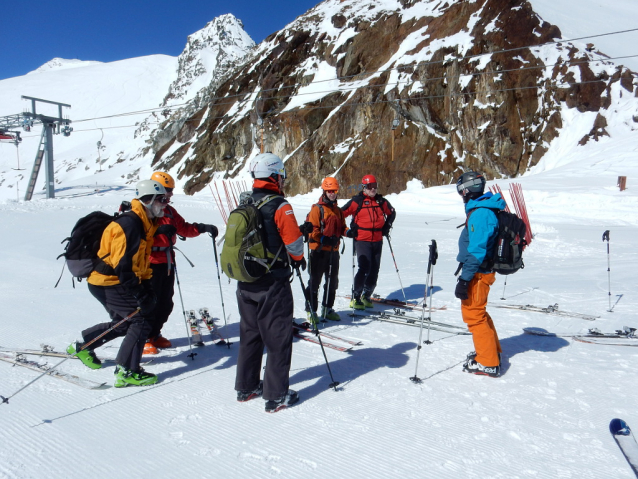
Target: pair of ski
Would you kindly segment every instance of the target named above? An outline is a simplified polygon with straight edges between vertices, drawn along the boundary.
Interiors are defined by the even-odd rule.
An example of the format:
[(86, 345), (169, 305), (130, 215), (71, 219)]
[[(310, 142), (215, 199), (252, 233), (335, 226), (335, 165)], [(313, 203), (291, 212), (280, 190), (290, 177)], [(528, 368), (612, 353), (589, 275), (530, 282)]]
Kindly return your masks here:
[[(414, 303), (410, 303), (396, 299), (390, 298), (382, 298), (378, 295), (373, 295), (370, 299), (373, 304), (384, 305), (401, 308), (412, 310), (421, 310), (424, 306)], [(433, 307), (432, 309), (433, 311), (442, 310), (446, 310), (447, 308), (445, 305), (440, 307)], [(347, 299), (353, 298), (349, 295), (348, 295), (343, 296)]]
[[(387, 311), (370, 311), (350, 313), (351, 316), (358, 317), (367, 318), (390, 323), (417, 327), (421, 328), (421, 317), (407, 315), (406, 312), (395, 308), (393, 312)], [(423, 327), (429, 329), (450, 334), (461, 335), (467, 335), (471, 334), (465, 326), (459, 326), (441, 322), (433, 321), (427, 317), (423, 319)]]
[[(72, 357), (66, 353), (56, 352), (49, 346), (43, 345), (41, 350), (19, 349), (0, 347), (0, 361), (8, 363), (41, 373), (46, 373), (48, 376), (68, 382), (87, 389), (100, 389), (106, 387), (106, 382), (98, 382), (53, 369), (55, 367), (45, 363), (43, 364), (28, 358), (30, 355), (53, 357), (64, 359)], [(74, 355), (73, 359), (78, 359)], [(104, 362), (110, 360), (101, 360)]]
[(550, 305), (546, 307), (541, 307), (533, 305), (498, 304), (494, 303), (490, 303), (489, 306), (507, 309), (511, 309), (543, 313), (553, 315), (569, 317), (582, 319), (592, 321), (600, 317), (600, 316), (589, 315), (581, 313), (571, 312), (560, 310), (558, 304)]
[(635, 328), (625, 326), (622, 330), (617, 330), (613, 333), (604, 333), (596, 328), (590, 328), (587, 333), (554, 333), (546, 331), (545, 329), (532, 327), (524, 328), (525, 333), (539, 336), (558, 337), (565, 337), (572, 338), (577, 341), (586, 343), (622, 346), (638, 346), (638, 335)]
[(194, 310), (187, 311), (187, 317), (191, 335), (191, 339), (193, 346), (202, 347), (205, 345), (200, 331), (200, 326), (203, 326), (210, 335), (214, 344), (219, 345), (226, 345), (226, 341), (219, 332), (217, 327), (214, 322), (214, 318), (211, 317), (208, 308), (201, 308), (198, 310), (199, 318)]
[[(342, 342), (347, 344), (347, 346), (337, 344), (323, 340), (321, 342), (324, 347), (344, 352), (351, 350), (353, 346), (360, 345), (361, 341), (355, 341), (344, 338), (328, 333), (322, 331), (318, 331), (318, 334), (322, 337), (330, 340)], [(316, 337), (317, 332), (312, 329), (311, 324), (307, 322), (297, 323), (293, 321), (293, 333), (295, 337), (316, 344), (320, 344), (319, 340)]]

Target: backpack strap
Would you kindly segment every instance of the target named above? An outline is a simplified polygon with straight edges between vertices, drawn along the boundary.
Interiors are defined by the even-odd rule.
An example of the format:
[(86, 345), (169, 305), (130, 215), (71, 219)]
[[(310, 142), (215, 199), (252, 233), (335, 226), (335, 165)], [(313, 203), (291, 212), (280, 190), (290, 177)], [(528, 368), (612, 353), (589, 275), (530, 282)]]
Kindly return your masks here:
[[(313, 205), (318, 207), (320, 212), (320, 231), (323, 235), (325, 225), (324, 218), (324, 210), (323, 205), (322, 205), (318, 203)], [(307, 242), (317, 243), (317, 241), (310, 238)]]
[[(98, 257), (94, 265), (94, 271), (107, 276), (115, 276), (116, 274), (114, 268), (109, 265), (105, 263), (104, 259), (110, 255), (110, 252), (102, 257)], [(116, 218), (112, 221), (117, 222), (124, 217), (135, 218), (140, 230), (140, 238), (145, 237), (144, 225), (142, 220), (137, 214), (130, 210), (126, 212), (121, 214)]]

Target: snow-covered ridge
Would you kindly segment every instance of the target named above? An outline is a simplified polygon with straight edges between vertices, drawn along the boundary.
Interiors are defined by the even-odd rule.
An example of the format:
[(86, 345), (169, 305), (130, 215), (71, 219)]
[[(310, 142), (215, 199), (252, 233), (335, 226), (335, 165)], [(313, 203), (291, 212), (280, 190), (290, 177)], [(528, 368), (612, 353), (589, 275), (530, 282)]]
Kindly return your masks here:
[(29, 75), (46, 72), (54, 70), (58, 70), (79, 68), (91, 65), (100, 64), (104, 62), (96, 61), (85, 61), (77, 59), (72, 59), (54, 58), (31, 72), (26, 74)]

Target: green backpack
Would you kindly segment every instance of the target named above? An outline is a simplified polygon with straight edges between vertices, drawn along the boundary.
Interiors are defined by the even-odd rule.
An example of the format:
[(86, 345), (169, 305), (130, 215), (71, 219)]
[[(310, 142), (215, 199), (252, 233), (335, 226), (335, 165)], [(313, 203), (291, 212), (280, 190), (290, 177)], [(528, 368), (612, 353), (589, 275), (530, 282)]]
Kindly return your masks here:
[(242, 200), (239, 206), (231, 212), (228, 218), (224, 244), (221, 254), (222, 271), (230, 278), (243, 282), (253, 282), (267, 274), (279, 257), (284, 244), (281, 245), (275, 256), (267, 250), (265, 242), (265, 233), (260, 208), (278, 195), (272, 195), (266, 196), (256, 203), (247, 193), (242, 193)]

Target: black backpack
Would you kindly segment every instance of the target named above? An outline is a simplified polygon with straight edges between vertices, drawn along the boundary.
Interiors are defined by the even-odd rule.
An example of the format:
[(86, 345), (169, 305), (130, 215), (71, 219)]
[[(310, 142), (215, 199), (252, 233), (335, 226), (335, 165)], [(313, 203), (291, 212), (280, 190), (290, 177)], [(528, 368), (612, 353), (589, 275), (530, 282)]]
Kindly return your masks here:
[[(64, 257), (66, 265), (73, 277), (80, 281), (90, 275), (95, 270), (103, 274), (112, 275), (116, 272), (102, 260), (109, 255), (99, 258), (98, 253), (103, 233), (107, 226), (112, 222), (128, 216), (134, 217), (143, 230), (143, 225), (141, 220), (134, 212), (116, 213), (112, 215), (99, 211), (94, 211), (78, 220), (73, 229), (70, 236), (64, 239), (61, 243), (67, 242), (65, 251), (56, 258)], [(62, 273), (55, 286), (57, 286), (61, 278)]]
[(499, 274), (506, 275), (512, 274), (523, 268), (524, 264), (522, 256), (523, 251), (528, 242), (525, 239), (527, 228), (523, 220), (515, 214), (501, 210), (495, 211), (497, 217), (499, 226), (492, 257), (492, 269)]
[[(492, 270), (502, 275), (507, 275), (512, 274), (525, 267), (522, 257), (522, 253), (527, 243), (525, 239), (527, 228), (523, 220), (515, 214), (501, 210), (493, 209), (489, 208), (496, 214), (498, 222), (498, 231), (495, 240), (494, 248), (491, 255), (487, 257), (481, 267)], [(468, 215), (468, 220), (474, 209)]]

